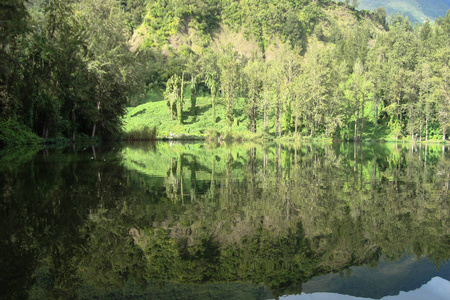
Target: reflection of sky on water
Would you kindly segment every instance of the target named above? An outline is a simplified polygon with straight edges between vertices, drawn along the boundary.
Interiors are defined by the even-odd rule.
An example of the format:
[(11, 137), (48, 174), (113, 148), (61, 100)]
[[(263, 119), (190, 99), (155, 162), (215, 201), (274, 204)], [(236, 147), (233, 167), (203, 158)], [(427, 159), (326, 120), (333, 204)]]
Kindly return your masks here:
[[(450, 300), (450, 281), (444, 279), (439, 277), (434, 277), (427, 283), (418, 289), (412, 291), (406, 292), (402, 292), (398, 295), (392, 296), (387, 296), (380, 299), (384, 300)], [(347, 300), (368, 299), (372, 298), (364, 298), (338, 294), (334, 293), (314, 293), (310, 294), (294, 295), (280, 297), (280, 299), (287, 300)]]

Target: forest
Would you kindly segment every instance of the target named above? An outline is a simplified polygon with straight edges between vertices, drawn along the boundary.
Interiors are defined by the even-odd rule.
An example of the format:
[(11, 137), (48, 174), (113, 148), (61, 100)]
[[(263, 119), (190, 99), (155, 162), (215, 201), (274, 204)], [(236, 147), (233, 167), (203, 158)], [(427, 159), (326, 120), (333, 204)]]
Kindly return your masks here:
[(311, 138), (356, 141), (379, 139), (424, 141), (445, 140), (450, 128), (450, 13), (436, 20), (413, 24), (403, 15), (387, 16), (385, 9), (379, 8), (372, 11), (357, 10), (357, 1), (334, 2), (329, 0), (284, 0), (275, 2), (267, 0), (106, 0), (6, 0), (0, 4), (1, 19), (0, 50), (0, 144), (10, 144), (76, 141), (98, 139), (107, 140), (123, 138), (161, 137), (173, 132), (201, 137), (218, 136), (232, 137), (237, 132), (247, 138)]

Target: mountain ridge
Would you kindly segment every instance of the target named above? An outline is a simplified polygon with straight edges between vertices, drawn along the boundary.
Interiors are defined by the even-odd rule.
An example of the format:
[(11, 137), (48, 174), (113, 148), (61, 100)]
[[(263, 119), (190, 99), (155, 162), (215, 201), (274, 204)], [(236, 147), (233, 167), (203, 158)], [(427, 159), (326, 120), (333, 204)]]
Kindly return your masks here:
[(433, 21), (439, 17), (439, 16), (444, 17), (450, 8), (450, 0), (397, 0), (393, 1), (383, 0), (359, 0), (357, 8), (362, 9), (372, 10), (376, 8), (383, 7), (385, 8), (388, 15), (394, 15), (398, 13), (408, 16), (409, 19), (413, 24), (417, 22), (423, 24), (428, 19)]

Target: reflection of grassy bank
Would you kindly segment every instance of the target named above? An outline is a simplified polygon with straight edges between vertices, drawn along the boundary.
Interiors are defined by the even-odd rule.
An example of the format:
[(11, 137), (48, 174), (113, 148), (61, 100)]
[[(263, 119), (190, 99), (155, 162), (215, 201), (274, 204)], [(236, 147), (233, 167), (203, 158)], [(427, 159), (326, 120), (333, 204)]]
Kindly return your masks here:
[(39, 151), (44, 147), (38, 145), (33, 147), (34, 146), (9, 147), (5, 148), (0, 151), (0, 171), (2, 172), (6, 170), (10, 170), (11, 171), (17, 169), (18, 166), (31, 160), (36, 154)]
[(179, 284), (171, 282), (146, 282), (144, 288), (133, 282), (127, 282), (125, 289), (114, 289), (111, 291), (102, 291), (89, 286), (84, 287), (79, 296), (83, 299), (89, 299), (95, 296), (102, 299), (107, 299), (132, 298), (137, 296), (141, 299), (159, 299), (163, 300), (170, 299), (184, 300), (199, 299), (217, 299), (240, 300), (255, 299), (262, 300), (275, 298), (262, 286), (255, 286), (251, 284), (235, 283), (208, 283), (199, 285), (191, 284)]
[[(307, 143), (259, 145), (255, 144), (186, 144), (174, 143), (134, 143), (117, 150), (96, 148), (51, 151), (12, 172), (2, 173), (7, 180), (0, 181), (5, 200), (2, 213), (11, 219), (2, 219), (5, 234), (5, 249), (9, 249), (12, 231), (14, 235), (13, 247), (21, 252), (13, 258), (21, 263), (26, 253), (32, 253), (36, 270), (30, 273), (43, 290), (49, 291), (46, 298), (70, 298), (71, 294), (88, 298), (129, 295), (165, 296), (164, 292), (156, 291), (153, 282), (168, 282), (169, 292), (201, 293), (195, 286), (185, 287), (174, 283), (197, 284), (226, 282), (245, 283), (264, 284), (274, 296), (302, 291), (302, 283), (317, 275), (344, 271), (353, 266), (368, 264), (376, 266), (381, 255), (393, 260), (402, 257), (406, 252), (438, 262), (450, 258), (448, 222), (450, 214), (447, 189), (450, 161), (449, 154), (440, 147), (413, 147), (387, 143), (370, 146), (365, 144)], [(217, 284), (217, 294), (228, 291)], [(243, 293), (249, 297), (256, 289)]]
[[(276, 295), (286, 283), (301, 282), (317, 274), (340, 271), (349, 267), (366, 263), (376, 264), (382, 252), (390, 259), (398, 259), (406, 252), (419, 256), (426, 255), (433, 261), (450, 258), (447, 229), (449, 213), (447, 194), (438, 192), (448, 179), (433, 174), (447, 174), (448, 156), (440, 147), (407, 147), (394, 143), (377, 144), (372, 147), (362, 144), (304, 144), (278, 145), (264, 148), (258, 145), (208, 148), (204, 145), (160, 144), (152, 152), (142, 153), (127, 148), (123, 153), (125, 161), (134, 161), (134, 165), (124, 165), (149, 176), (156, 171), (163, 179), (167, 197), (164, 202), (177, 213), (168, 212), (159, 225), (139, 229), (133, 236), (135, 242), (146, 254), (152, 274), (165, 274), (182, 282), (200, 282), (206, 278), (214, 280), (265, 282)], [(155, 249), (166, 249), (171, 256), (169, 260)], [(290, 275), (290, 269), (304, 272)]]

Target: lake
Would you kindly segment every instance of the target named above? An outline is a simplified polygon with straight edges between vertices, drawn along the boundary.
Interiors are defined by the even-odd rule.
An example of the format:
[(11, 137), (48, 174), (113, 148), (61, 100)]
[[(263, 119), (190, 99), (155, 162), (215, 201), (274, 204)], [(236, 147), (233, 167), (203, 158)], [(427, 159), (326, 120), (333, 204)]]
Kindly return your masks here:
[(445, 299), (450, 292), (450, 208), (449, 193), (450, 171), (450, 150), (441, 145), (324, 143), (268, 144), (237, 143), (227, 144), (160, 142), (154, 143), (115, 144), (98, 146), (78, 145), (62, 149), (5, 149), (0, 152), (0, 234), (0, 294), (6, 299), (253, 299), (409, 299)]

